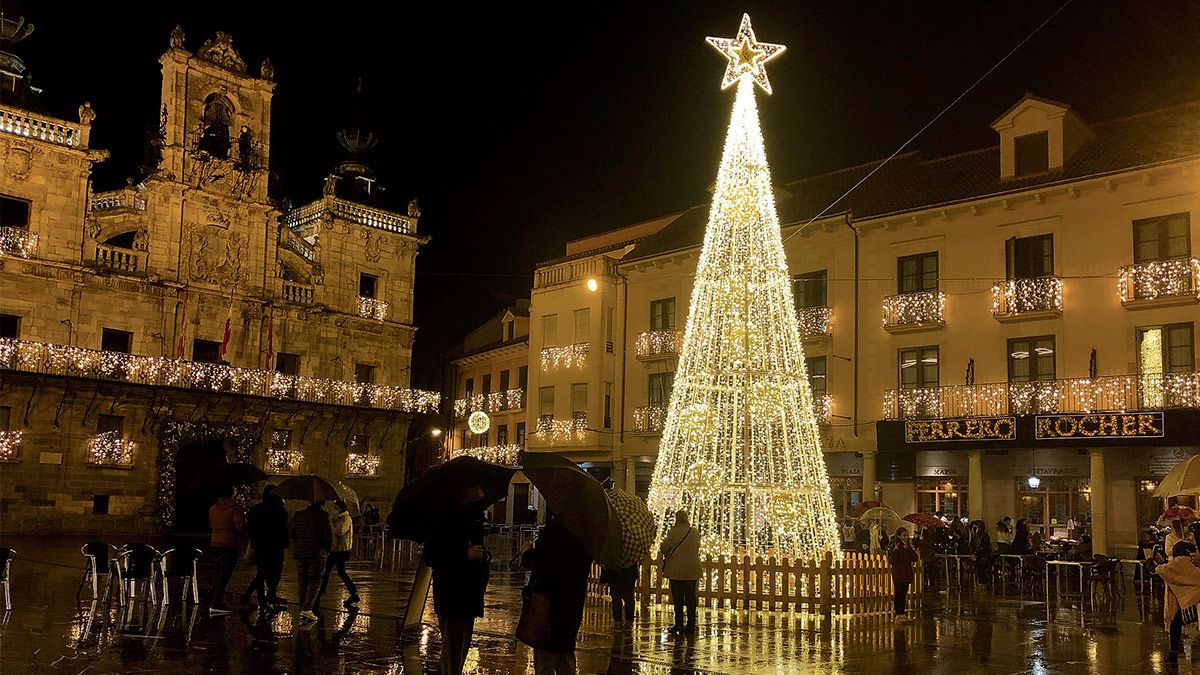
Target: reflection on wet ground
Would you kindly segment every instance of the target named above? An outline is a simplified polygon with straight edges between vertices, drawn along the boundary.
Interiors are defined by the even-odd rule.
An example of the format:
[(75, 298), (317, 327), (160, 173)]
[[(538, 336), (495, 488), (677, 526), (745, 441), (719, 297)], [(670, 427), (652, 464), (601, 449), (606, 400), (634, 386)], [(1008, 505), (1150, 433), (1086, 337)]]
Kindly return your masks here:
[[(578, 649), (580, 673), (639, 674), (666, 673), (1164, 673), (1193, 671), (1192, 645), (1176, 664), (1167, 658), (1161, 603), (1126, 586), (1123, 599), (1082, 607), (1078, 598), (1046, 603), (1039, 597), (1020, 598), (980, 592), (963, 597), (930, 594), (919, 604), (915, 623), (895, 627), (885, 610), (871, 615), (822, 617), (757, 611), (701, 609), (700, 631), (692, 637), (675, 637), (666, 631), (672, 620), (670, 607), (646, 606), (631, 628), (613, 631), (604, 599), (589, 601)], [(399, 628), (410, 579), (365, 563), (350, 566), (362, 599), (358, 611), (342, 611), (343, 590), (333, 579), (318, 624), (308, 627), (298, 620), (296, 605), (272, 616), (245, 609), (219, 618), (180, 602), (178, 588), (165, 608), (142, 600), (123, 607), (90, 601), (90, 589), (83, 589), (83, 603), (75, 604), (82, 571), (77, 548), (70, 542), (6, 539), (4, 544), (22, 551), (12, 570), (14, 611), (4, 617), (0, 635), (0, 672), (7, 673), (409, 673), (436, 672), (438, 637), (429, 606), (419, 633), (402, 640)], [(488, 592), (486, 617), (477, 623), (476, 641), (468, 658), (469, 673), (532, 673), (530, 650), (512, 639), (523, 580), (519, 574), (498, 574)], [(289, 564), (280, 593), (287, 598), (296, 598), (295, 573)], [(253, 574), (241, 565), (229, 589), (241, 592)], [(202, 589), (210, 577), (202, 570)]]

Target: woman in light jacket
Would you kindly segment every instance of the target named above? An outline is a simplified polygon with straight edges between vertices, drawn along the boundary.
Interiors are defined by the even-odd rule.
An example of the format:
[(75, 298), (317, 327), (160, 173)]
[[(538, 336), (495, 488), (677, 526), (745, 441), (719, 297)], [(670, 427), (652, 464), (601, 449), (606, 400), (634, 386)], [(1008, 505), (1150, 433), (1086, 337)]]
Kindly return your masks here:
[(673, 526), (668, 530), (660, 547), (663, 575), (670, 581), (670, 588), (675, 609), (673, 632), (694, 631), (696, 626), (697, 600), (697, 583), (701, 575), (700, 554), (700, 532), (690, 525), (687, 512), (682, 509), (676, 512)]

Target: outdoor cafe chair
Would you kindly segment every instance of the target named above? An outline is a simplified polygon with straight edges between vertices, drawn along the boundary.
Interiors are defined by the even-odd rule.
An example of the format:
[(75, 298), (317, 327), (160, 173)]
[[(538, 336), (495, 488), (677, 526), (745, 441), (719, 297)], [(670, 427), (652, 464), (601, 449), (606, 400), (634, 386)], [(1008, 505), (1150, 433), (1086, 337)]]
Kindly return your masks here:
[(99, 587), (99, 576), (103, 574), (106, 578), (104, 596), (106, 602), (110, 596), (114, 578), (116, 579), (120, 602), (124, 604), (124, 587), (122, 581), (120, 566), (118, 562), (119, 552), (115, 546), (101, 541), (93, 541), (81, 546), (80, 551), (85, 559), (85, 567), (77, 592), (76, 599), (78, 603), (84, 585), (90, 580), (92, 589), (92, 601), (100, 600)]
[(137, 543), (125, 544), (119, 555), (120, 573), (123, 582), (128, 585), (128, 592), (125, 596), (132, 601), (137, 597), (138, 586), (144, 584), (148, 589), (149, 598), (152, 603), (156, 601), (157, 594), (155, 588), (155, 570), (161, 554), (155, 549), (149, 545)]
[(181, 547), (165, 550), (159, 557), (159, 570), (162, 581), (162, 593), (161, 604), (169, 606), (169, 580), (177, 578), (181, 580), (181, 604), (186, 605), (190, 587), (193, 604), (199, 604), (198, 583), (198, 561), (201, 555), (201, 551), (194, 547)]
[(11, 611), (12, 607), (10, 589), (10, 577), (11, 561), (16, 557), (16, 550), (5, 547), (0, 549), (0, 582), (4, 587), (4, 592), (5, 612)]
[(1034, 554), (1030, 554), (1023, 557), (1022, 564), (1022, 571), (1024, 583), (1027, 590), (1036, 590), (1044, 586), (1047, 571), (1046, 559), (1041, 556)]
[(1103, 587), (1106, 597), (1110, 600), (1120, 593), (1120, 585), (1118, 581), (1118, 566), (1120, 561), (1097, 553), (1094, 557), (1094, 563), (1088, 573), (1087, 579), (1091, 587), (1093, 602), (1098, 587)]

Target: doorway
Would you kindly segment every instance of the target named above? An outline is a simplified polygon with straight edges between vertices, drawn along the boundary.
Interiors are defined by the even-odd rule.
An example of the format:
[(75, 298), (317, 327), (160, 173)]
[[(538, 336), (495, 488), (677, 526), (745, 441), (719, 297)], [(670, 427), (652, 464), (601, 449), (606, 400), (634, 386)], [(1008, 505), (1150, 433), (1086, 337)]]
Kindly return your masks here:
[(224, 441), (219, 438), (210, 438), (195, 442), (181, 442), (179, 448), (176, 461), (175, 520), (175, 534), (201, 534), (209, 532), (208, 519), (208, 511), (219, 495), (217, 490), (205, 487), (195, 488), (192, 481), (226, 462), (226, 450)]

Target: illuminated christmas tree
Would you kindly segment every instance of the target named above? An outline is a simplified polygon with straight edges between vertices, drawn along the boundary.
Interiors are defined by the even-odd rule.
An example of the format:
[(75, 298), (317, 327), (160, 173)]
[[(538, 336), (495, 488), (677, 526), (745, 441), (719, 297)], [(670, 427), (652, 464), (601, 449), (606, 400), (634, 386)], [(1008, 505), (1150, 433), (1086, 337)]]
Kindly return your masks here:
[(649, 496), (649, 507), (658, 520), (660, 539), (667, 525), (668, 515), (683, 507), (700, 531), (703, 555), (768, 555), (810, 558), (838, 549), (835, 518), (806, 369), (753, 87), (772, 92), (763, 65), (784, 50), (784, 46), (757, 42), (746, 14), (734, 39), (707, 38), (729, 61), (721, 87), (738, 86), (696, 274), (683, 343)]

